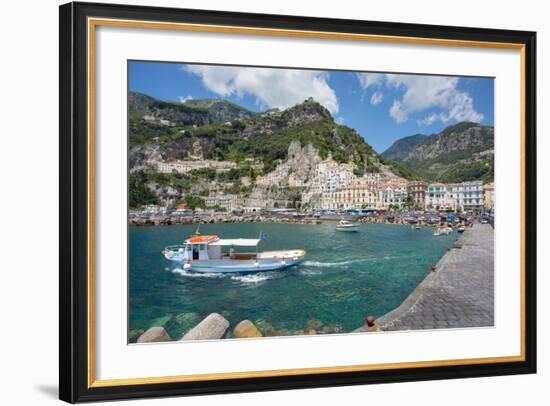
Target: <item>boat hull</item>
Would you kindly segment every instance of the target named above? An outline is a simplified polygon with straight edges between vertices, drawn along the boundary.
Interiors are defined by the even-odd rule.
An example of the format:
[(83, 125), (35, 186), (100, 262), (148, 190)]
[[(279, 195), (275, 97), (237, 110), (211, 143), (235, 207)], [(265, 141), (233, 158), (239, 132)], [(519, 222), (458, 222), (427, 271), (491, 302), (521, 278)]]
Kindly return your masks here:
[(184, 268), (189, 271), (207, 273), (252, 273), (281, 270), (287, 268), (297, 265), (304, 261), (304, 258), (282, 260), (278, 259), (272, 260), (263, 259), (257, 260), (205, 261), (194, 261), (184, 265)]
[(336, 231), (347, 232), (357, 232), (359, 231), (359, 227), (358, 226), (348, 227), (338, 227), (337, 225), (336, 230)]
[(183, 258), (183, 253), (179, 250), (175, 251), (167, 248), (163, 252), (164, 256), (169, 260), (181, 264), (184, 270), (207, 273), (247, 273), (273, 271), (284, 269), (297, 265), (305, 259), (306, 252), (303, 250), (289, 250), (271, 251), (255, 253), (236, 253), (234, 258), (225, 257), (221, 259), (193, 260), (189, 261)]

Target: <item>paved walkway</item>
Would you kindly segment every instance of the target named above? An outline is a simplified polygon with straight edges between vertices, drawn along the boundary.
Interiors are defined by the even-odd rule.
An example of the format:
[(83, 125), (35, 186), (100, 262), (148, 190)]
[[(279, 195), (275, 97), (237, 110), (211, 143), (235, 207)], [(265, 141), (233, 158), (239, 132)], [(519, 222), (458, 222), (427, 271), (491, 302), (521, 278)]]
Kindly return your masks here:
[(473, 227), (466, 230), (439, 262), (436, 267), (436, 272), (430, 273), (400, 306), (377, 320), (376, 324), (383, 330), (389, 331), (398, 330), (494, 326), (494, 232), (492, 226), (475, 223)]

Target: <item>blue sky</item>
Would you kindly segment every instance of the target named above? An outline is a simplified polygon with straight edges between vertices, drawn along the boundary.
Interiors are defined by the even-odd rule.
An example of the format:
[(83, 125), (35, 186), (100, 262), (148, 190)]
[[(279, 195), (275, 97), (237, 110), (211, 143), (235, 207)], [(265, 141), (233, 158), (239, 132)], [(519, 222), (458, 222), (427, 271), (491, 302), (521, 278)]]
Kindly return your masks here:
[(448, 126), (464, 120), (479, 122), (485, 125), (494, 125), (494, 79), (482, 78), (333, 71), (318, 71), (293, 69), (260, 68), (229, 66), (201, 65), (131, 61), (129, 65), (129, 90), (147, 94), (158, 99), (181, 102), (191, 98), (226, 98), (253, 111), (262, 111), (275, 107), (282, 109), (296, 104), (311, 96), (327, 108), (339, 123), (355, 128), (377, 152), (382, 152), (397, 139), (417, 133), (430, 134), (439, 132)]

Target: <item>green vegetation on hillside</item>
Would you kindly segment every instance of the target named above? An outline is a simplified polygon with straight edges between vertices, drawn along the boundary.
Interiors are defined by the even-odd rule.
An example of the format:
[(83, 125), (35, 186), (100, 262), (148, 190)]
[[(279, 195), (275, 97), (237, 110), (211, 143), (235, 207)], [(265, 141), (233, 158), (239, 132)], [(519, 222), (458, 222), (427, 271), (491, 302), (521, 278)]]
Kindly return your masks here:
[(398, 162), (379, 156), (380, 162), (390, 168), (391, 171), (398, 176), (399, 176), (408, 180), (417, 179), (421, 178), (416, 172), (404, 166), (402, 162)]
[[(309, 122), (293, 127), (288, 127), (276, 132), (265, 134), (261, 134), (244, 139), (232, 139), (221, 137), (216, 137), (213, 148), (206, 158), (241, 162), (248, 158), (260, 159), (264, 164), (264, 171), (268, 172), (274, 169), (279, 162), (286, 159), (289, 145), (292, 141), (297, 140), (304, 146), (310, 144), (318, 150), (320, 155), (324, 160), (330, 152), (334, 160), (341, 163), (352, 161), (361, 169), (366, 169), (370, 162), (365, 159), (365, 155), (376, 156), (375, 152), (354, 130), (347, 127), (338, 125), (328, 120)], [(369, 169), (373, 171), (377, 170), (376, 166), (371, 163)]]
[[(268, 114), (252, 113), (236, 104), (225, 100), (211, 99), (190, 100), (182, 104), (160, 101), (141, 94), (131, 93), (130, 98), (129, 140), (130, 148), (154, 144), (160, 146), (160, 152), (171, 159), (184, 159), (187, 152), (199, 141), (205, 159), (225, 160), (241, 163), (248, 159), (264, 162), (264, 172), (269, 172), (280, 162), (286, 160), (289, 144), (296, 139), (304, 146), (310, 144), (318, 150), (321, 157), (326, 158), (330, 153), (335, 161), (341, 163), (354, 162), (359, 171), (379, 172), (379, 157), (356, 131), (348, 127), (336, 124), (327, 110), (312, 99), (282, 111), (272, 111)], [(142, 118), (146, 114), (154, 115), (158, 119), (162, 118), (170, 121), (171, 126), (163, 126), (156, 122), (147, 122)], [(226, 116), (232, 118), (226, 121), (215, 120)]]
[(157, 195), (150, 190), (147, 185), (148, 175), (144, 172), (141, 171), (130, 174), (128, 183), (129, 191), (129, 204), (130, 208), (137, 208), (143, 205), (156, 204), (158, 203), (158, 199)]
[(177, 140), (182, 136), (177, 130), (171, 127), (163, 126), (157, 124), (149, 123), (141, 119), (134, 118), (130, 118), (129, 123), (129, 148), (136, 146), (154, 142), (157, 140), (161, 142)]
[[(422, 160), (411, 160), (399, 162), (401, 166), (417, 174), (422, 179), (427, 181), (451, 183), (472, 180), (483, 180), (489, 182), (493, 181), (494, 173), (494, 164), (492, 156), (482, 158), (475, 160), (469, 158), (469, 154), (465, 152), (444, 155), (434, 159)], [(454, 158), (457, 156), (462, 158)]]
[[(460, 182), (470, 180), (493, 181), (494, 164), (492, 154), (481, 156), (480, 153), (494, 148), (494, 128), (471, 122), (461, 122), (446, 128), (438, 134), (434, 134), (430, 136), (417, 135), (404, 138), (395, 142), (383, 155), (395, 157), (399, 166), (408, 170), (415, 174), (420, 178), (427, 181), (452, 182)], [(399, 171), (399, 168), (393, 168), (394, 172)], [(431, 158), (423, 158), (427, 156)]]

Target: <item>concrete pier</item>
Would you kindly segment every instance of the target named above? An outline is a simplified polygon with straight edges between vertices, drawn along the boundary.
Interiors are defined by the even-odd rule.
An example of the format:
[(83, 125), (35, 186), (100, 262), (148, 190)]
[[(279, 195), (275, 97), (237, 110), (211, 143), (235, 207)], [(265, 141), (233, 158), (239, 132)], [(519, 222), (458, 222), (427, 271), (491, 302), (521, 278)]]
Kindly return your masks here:
[[(376, 320), (376, 325), (385, 331), (451, 328), (493, 326), (494, 322), (494, 230), (490, 225), (475, 223), (472, 228), (468, 228), (436, 265), (435, 272), (430, 273), (399, 307)], [(356, 332), (364, 331), (364, 326), (356, 330)]]

